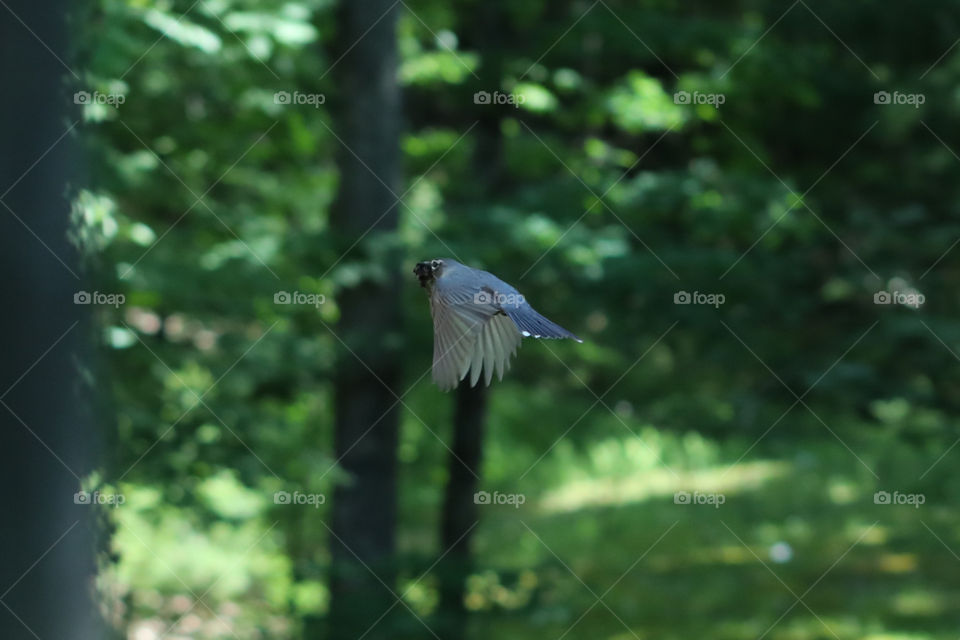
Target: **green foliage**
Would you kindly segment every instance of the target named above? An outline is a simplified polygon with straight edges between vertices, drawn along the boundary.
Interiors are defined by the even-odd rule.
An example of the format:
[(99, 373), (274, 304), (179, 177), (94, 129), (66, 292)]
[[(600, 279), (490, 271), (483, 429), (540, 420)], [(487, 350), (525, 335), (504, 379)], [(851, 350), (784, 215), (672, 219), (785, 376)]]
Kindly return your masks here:
[[(117, 414), (110, 473), (129, 501), (113, 511), (117, 560), (104, 574), (129, 606), (131, 628), (155, 625), (192, 637), (222, 637), (224, 619), (238, 637), (297, 637), (301, 617), (327, 612), (325, 510), (273, 503), (277, 490), (330, 495), (342, 477), (332, 456), (331, 373), (342, 289), (450, 253), (517, 286), (539, 310), (585, 338), (584, 345), (526, 342), (509, 374), (492, 395), (482, 488), (527, 496), (524, 506), (483, 509), (468, 599), (476, 637), (558, 637), (575, 624), (568, 637), (758, 637), (818, 579), (823, 580), (767, 634), (772, 638), (948, 638), (955, 632), (956, 480), (948, 474), (956, 454), (957, 349), (956, 170), (957, 3), (697, 2), (505, 3), (495, 25), (477, 17), (486, 3), (401, 3), (399, 44), (407, 123), (402, 145), (406, 174), (396, 238), (374, 231), (354, 245), (327, 225), (340, 147), (328, 108), (349, 102), (331, 76), (334, 9), (330, 2), (100, 0), (84, 21), (85, 88), (126, 97), (119, 107), (91, 104), (81, 109), (93, 163), (91, 186), (76, 199), (79, 236), (101, 291), (122, 291), (128, 304), (99, 310)], [(406, 375), (401, 444), (401, 591), (421, 616), (435, 611), (435, 582), (417, 580), (438, 554), (437, 524), (449, 442), (450, 401), (429, 384), (432, 342), (427, 302), (411, 276), (403, 296), (406, 325), (383, 339), (402, 344)], [(675, 505), (672, 494), (683, 490), (725, 493), (721, 508)], [(926, 495), (923, 508), (874, 505), (878, 489)], [(924, 306), (876, 305), (873, 294), (881, 290), (924, 293)], [(721, 306), (673, 304), (680, 291), (724, 294)], [(877, 91), (924, 94), (921, 106), (874, 103)], [(275, 304), (278, 291), (324, 295), (323, 304)], [(519, 104), (475, 104), (479, 91), (524, 96)], [(323, 94), (324, 101), (277, 103), (275, 93)], [(408, 260), (397, 265), (384, 258), (399, 244)], [(182, 605), (212, 588), (195, 610)], [(721, 93), (723, 104), (694, 101)]]

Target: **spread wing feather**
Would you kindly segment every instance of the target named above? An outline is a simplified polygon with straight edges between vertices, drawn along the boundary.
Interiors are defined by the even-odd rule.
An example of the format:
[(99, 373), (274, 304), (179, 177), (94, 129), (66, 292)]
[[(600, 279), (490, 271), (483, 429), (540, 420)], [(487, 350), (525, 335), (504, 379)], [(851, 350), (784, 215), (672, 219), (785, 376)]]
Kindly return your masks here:
[(510, 369), (510, 359), (516, 352), (522, 340), (521, 335), (509, 317), (503, 314), (499, 314), (492, 317), (485, 330), (490, 332), (493, 337), (494, 351), (493, 366), (487, 368), (487, 385), (490, 381), (495, 368), (498, 380), (502, 380), (503, 374)]
[(510, 359), (516, 352), (522, 338), (513, 321), (495, 305), (475, 302), (473, 296), (439, 294), (435, 291), (431, 298), (431, 307), (434, 324), (434, 337), (433, 381), (443, 390), (451, 390), (470, 373), (470, 386), (475, 386), (483, 373), (485, 385), (489, 385), (495, 370), (499, 379), (510, 366)]
[[(526, 303), (514, 288), (488, 273), (471, 269), (447, 259), (446, 273), (435, 281), (430, 293), (435, 338), (434, 343), (433, 380), (444, 391), (455, 388), (469, 373), (471, 386), (475, 386), (483, 375), (485, 385), (490, 385), (494, 372), (500, 380), (524, 337), (547, 338), (568, 338), (583, 342), (577, 336), (543, 316)], [(502, 305), (502, 298), (519, 298), (519, 302)]]
[(433, 380), (443, 390), (451, 390), (465, 376), (470, 366), (477, 331), (482, 325), (482, 320), (467, 314), (458, 313), (454, 308), (439, 304), (432, 304), (434, 326)]

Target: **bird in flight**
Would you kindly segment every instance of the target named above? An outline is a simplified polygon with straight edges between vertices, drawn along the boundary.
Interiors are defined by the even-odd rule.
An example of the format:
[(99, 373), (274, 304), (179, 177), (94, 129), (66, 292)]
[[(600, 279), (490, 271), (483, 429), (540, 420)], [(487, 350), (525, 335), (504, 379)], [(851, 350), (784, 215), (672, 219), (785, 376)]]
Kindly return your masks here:
[(475, 387), (483, 371), (485, 385), (489, 385), (495, 370), (499, 380), (510, 365), (510, 359), (516, 352), (523, 337), (544, 338), (567, 338), (582, 342), (577, 336), (538, 313), (515, 288), (487, 272), (469, 267), (449, 258), (422, 261), (414, 267), (414, 273), (429, 294), (434, 328), (433, 380), (444, 392), (453, 389), (470, 374), (470, 385)]

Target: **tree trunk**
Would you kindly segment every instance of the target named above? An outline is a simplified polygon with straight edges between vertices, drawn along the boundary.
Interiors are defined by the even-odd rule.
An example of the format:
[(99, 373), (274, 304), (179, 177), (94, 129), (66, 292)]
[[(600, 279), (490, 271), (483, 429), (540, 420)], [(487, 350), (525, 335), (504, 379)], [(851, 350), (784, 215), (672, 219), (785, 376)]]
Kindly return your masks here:
[[(484, 386), (469, 387), (462, 382), (455, 398), (453, 451), (448, 459), (448, 477), (441, 520), (441, 553), (447, 553), (437, 567), (440, 584), (440, 601), (437, 615), (442, 640), (462, 640), (466, 638), (468, 617), (464, 602), (467, 577), (472, 569), (471, 543), (478, 515), (474, 497), (481, 472), (484, 426), (486, 421), (489, 390)], [(475, 183), (478, 198), (488, 198), (492, 193), (503, 194), (507, 187), (503, 170), (500, 110), (489, 105), (478, 105), (476, 109), (477, 119), (477, 144), (473, 160)], [(483, 56), (478, 89), (490, 92), (501, 90), (502, 66), (502, 39), (507, 37), (502, 19), (503, 0), (491, 0), (482, 4), (478, 12), (479, 29), (476, 46)]]
[(363, 635), (366, 640), (393, 637), (390, 616), (376, 622), (395, 602), (396, 455), (398, 422), (397, 396), (401, 367), (397, 348), (401, 343), (400, 283), (401, 261), (395, 251), (387, 255), (371, 255), (369, 248), (390, 240), (398, 225), (396, 198), (401, 181), (399, 141), (401, 113), (396, 44), (397, 5), (391, 0), (358, 0), (340, 3), (335, 73), (337, 93), (331, 101), (337, 123), (330, 144), (338, 144), (339, 191), (331, 213), (331, 226), (342, 252), (370, 228), (375, 229), (350, 253), (351, 261), (379, 261), (385, 278), (375, 281), (369, 276), (357, 285), (342, 289), (336, 298), (341, 317), (335, 330), (347, 346), (340, 349), (334, 383), (335, 409), (334, 453), (349, 479), (334, 491), (332, 514), (329, 638), (354, 640)]
[(4, 344), (0, 373), (0, 521), (0, 637), (12, 640), (42, 638), (102, 639), (93, 602), (94, 546), (92, 530), (94, 507), (73, 501), (82, 477), (90, 472), (95, 445), (90, 410), (91, 389), (81, 389), (81, 367), (89, 367), (89, 354), (83, 352), (84, 325), (79, 323), (81, 307), (74, 304), (73, 294), (81, 289), (76, 254), (68, 241), (69, 217), (67, 186), (71, 167), (77, 166), (68, 136), (60, 138), (80, 113), (65, 88), (66, 68), (58, 59), (68, 60), (66, 16), (72, 6), (63, 0), (44, 2), (10, 1), (0, 22), (0, 86), (7, 88), (0, 106), (0, 261), (0, 292), (5, 308), (0, 324)]
[(479, 384), (474, 388), (462, 382), (457, 391), (454, 421), (454, 438), (448, 463), (449, 469), (441, 523), (441, 549), (445, 554), (436, 571), (440, 581), (439, 623), (438, 633), (443, 640), (461, 640), (466, 637), (467, 613), (464, 604), (465, 579), (472, 569), (470, 546), (471, 533), (478, 520), (477, 506), (474, 497), (481, 472), (484, 425), (486, 421), (488, 388)]

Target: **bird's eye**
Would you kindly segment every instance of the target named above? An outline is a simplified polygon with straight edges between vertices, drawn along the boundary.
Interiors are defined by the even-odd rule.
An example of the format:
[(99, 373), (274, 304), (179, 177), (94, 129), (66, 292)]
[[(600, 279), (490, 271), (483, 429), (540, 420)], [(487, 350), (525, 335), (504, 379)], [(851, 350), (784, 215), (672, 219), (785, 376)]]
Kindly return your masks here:
[(435, 269), (439, 268), (440, 264), (440, 261), (438, 260), (434, 260), (431, 262), (431, 266), (434, 270)]

